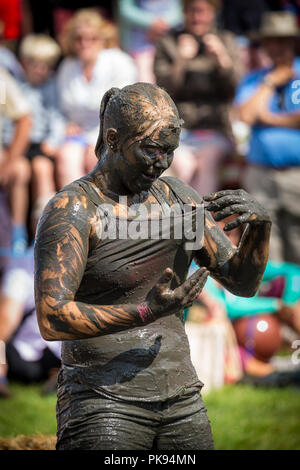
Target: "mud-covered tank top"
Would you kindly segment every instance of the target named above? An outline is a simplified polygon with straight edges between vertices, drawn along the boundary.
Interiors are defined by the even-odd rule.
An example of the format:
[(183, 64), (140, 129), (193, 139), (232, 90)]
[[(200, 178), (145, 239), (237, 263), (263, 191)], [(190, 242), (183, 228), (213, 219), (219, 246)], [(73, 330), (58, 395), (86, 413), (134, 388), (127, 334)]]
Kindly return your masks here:
[[(114, 333), (88, 339), (62, 341), (62, 365), (66, 376), (108, 396), (129, 400), (150, 402), (164, 400), (180, 394), (187, 386), (199, 384), (198, 378), (191, 362), (189, 344), (184, 328), (183, 311), (179, 311), (173, 314), (158, 319), (151, 323)], [(137, 304), (143, 302), (151, 289), (161, 277), (166, 267), (171, 267), (176, 274), (170, 288), (174, 288), (185, 280), (192, 258), (193, 251), (186, 248), (187, 236), (164, 238), (161, 231), (159, 237), (140, 239), (125, 239), (118, 236), (114, 239), (101, 239), (96, 247), (90, 249), (83, 278), (75, 297), (76, 301), (100, 305), (110, 305)], [(172, 228), (179, 224), (183, 224), (186, 217), (193, 217), (193, 230), (197, 229), (199, 250), (203, 241), (204, 211), (203, 202), (193, 190), (175, 178), (161, 178), (152, 185), (150, 192), (160, 204), (179, 204), (182, 211), (173, 218)], [(105, 197), (100, 196), (86, 176), (71, 185), (73, 190), (83, 193), (98, 207), (109, 201)], [(185, 214), (183, 208), (185, 203), (194, 205), (192, 212)], [(166, 183), (170, 190), (168, 201), (164, 188)], [(197, 204), (193, 202), (195, 194), (198, 199)]]

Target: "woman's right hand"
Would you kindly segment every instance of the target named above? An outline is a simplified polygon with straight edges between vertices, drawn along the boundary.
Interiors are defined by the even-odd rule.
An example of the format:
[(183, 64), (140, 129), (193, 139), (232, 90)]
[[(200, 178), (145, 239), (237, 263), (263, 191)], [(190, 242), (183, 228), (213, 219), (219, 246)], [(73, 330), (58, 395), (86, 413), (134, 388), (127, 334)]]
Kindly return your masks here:
[(190, 307), (200, 294), (204, 286), (209, 273), (206, 268), (200, 268), (182, 284), (173, 290), (170, 288), (170, 284), (174, 276), (174, 272), (171, 268), (167, 268), (161, 278), (149, 293), (146, 299), (146, 303), (155, 317), (160, 317), (174, 313), (185, 308)]

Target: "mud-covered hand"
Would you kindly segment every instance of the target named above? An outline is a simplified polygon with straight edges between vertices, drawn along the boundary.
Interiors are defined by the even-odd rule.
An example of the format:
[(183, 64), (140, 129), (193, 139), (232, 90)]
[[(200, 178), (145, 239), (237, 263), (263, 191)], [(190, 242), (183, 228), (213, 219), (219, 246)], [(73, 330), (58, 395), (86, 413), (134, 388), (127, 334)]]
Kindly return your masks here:
[(165, 316), (192, 305), (193, 301), (199, 296), (204, 286), (209, 273), (206, 268), (200, 268), (190, 277), (179, 286), (174, 289), (170, 289), (170, 284), (174, 276), (174, 273), (171, 268), (167, 268), (161, 278), (149, 293), (146, 299), (147, 304), (155, 317)]
[(265, 224), (263, 223), (272, 222), (267, 212), (262, 205), (260, 205), (256, 199), (244, 190), (239, 189), (237, 190), (225, 190), (210, 194), (203, 197), (204, 201), (209, 202), (206, 209), (215, 213), (214, 217), (215, 221), (219, 221), (234, 214), (239, 216), (224, 227), (224, 231), (229, 231), (246, 223), (254, 225)]

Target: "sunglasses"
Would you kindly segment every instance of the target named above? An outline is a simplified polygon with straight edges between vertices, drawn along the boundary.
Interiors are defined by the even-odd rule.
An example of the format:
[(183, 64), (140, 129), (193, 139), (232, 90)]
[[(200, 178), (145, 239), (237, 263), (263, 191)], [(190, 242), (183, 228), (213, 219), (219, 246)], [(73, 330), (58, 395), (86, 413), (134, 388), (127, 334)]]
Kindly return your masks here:
[(74, 37), (74, 41), (79, 43), (80, 42), (96, 42), (102, 39), (98, 36), (88, 36), (78, 35)]

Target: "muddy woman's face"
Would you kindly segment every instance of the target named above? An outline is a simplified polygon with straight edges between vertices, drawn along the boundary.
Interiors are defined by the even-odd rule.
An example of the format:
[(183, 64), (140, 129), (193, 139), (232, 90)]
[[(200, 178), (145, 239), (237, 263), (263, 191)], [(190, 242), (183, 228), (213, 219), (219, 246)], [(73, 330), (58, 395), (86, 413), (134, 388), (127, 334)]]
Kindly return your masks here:
[(173, 159), (174, 151), (178, 146), (179, 142), (180, 129), (177, 127), (169, 127), (165, 125), (157, 128), (152, 134), (137, 141), (128, 140), (122, 145), (120, 156), (120, 170), (122, 173), (123, 184), (133, 193), (137, 193), (143, 191), (148, 190), (154, 182), (171, 164)]

